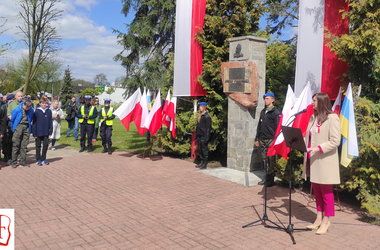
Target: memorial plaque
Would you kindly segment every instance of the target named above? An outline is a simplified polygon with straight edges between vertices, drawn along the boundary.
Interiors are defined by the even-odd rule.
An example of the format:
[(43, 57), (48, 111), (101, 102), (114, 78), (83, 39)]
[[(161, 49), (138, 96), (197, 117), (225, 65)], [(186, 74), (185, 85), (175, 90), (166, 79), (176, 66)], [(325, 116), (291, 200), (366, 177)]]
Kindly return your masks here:
[(244, 80), (245, 78), (245, 67), (240, 67), (242, 68), (229, 68), (229, 80)]
[(229, 83), (229, 91), (232, 92), (244, 92), (245, 90), (245, 83), (241, 82), (236, 82), (232, 83)]

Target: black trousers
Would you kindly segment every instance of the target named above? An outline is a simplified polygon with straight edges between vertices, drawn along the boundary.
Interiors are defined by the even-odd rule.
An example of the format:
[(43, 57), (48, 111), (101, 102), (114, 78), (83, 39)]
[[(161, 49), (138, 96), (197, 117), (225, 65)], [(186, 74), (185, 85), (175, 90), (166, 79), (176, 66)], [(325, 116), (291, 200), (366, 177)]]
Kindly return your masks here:
[[(46, 156), (48, 148), (49, 142), (49, 136), (40, 136), (35, 139), (36, 149), (36, 160), (38, 161), (42, 161), (46, 160)], [(43, 144), (42, 149), (42, 154), (41, 151), (41, 143)]]
[(80, 135), (81, 133), (80, 143), (81, 149), (83, 149), (85, 148), (85, 144), (86, 136), (87, 134), (87, 141), (88, 149), (92, 149), (92, 139), (94, 131), (94, 129), (95, 125), (93, 124), (81, 123), (80, 126)]
[(209, 150), (208, 146), (208, 142), (206, 142), (203, 140), (198, 140), (198, 153), (201, 160), (206, 160), (207, 162), (208, 158), (208, 154)]
[(8, 160), (12, 158), (12, 139), (13, 133), (11, 128), (7, 126), (6, 131), (2, 139), (2, 150), (4, 157), (4, 158), (8, 159)]
[(103, 147), (108, 146), (110, 148), (112, 145), (112, 138), (111, 140), (112, 134), (112, 130), (113, 130), (112, 126), (109, 126), (102, 124), (100, 128), (100, 136), (102, 140), (102, 143)]

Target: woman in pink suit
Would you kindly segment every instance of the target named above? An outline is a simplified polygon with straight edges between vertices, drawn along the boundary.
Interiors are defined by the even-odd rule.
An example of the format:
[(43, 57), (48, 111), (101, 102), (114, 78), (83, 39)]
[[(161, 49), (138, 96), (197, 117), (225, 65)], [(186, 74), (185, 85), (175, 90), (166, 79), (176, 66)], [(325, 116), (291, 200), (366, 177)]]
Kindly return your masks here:
[(310, 176), (310, 180), (314, 191), (317, 208), (317, 216), (313, 224), (306, 227), (312, 229), (318, 229), (317, 234), (325, 234), (330, 226), (330, 222), (329, 218), (336, 215), (335, 214), (333, 188), (333, 184), (340, 184), (340, 177), (338, 153), (338, 146), (340, 145), (341, 133), (340, 121), (338, 115), (333, 112), (329, 96), (325, 93), (318, 93), (313, 96), (313, 103), (314, 113), (310, 119), (307, 131), (307, 135), (305, 138), (305, 142), (308, 147), (304, 157), (303, 178)]

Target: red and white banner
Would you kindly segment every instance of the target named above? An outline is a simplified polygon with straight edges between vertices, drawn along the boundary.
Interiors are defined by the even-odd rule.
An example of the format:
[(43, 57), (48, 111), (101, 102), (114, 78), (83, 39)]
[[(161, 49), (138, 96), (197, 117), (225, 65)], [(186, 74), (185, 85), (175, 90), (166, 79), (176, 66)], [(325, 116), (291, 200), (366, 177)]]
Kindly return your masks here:
[(170, 128), (170, 117), (167, 116), (167, 112), (169, 107), (170, 101), (170, 90), (169, 88), (167, 95), (164, 105), (163, 110), (163, 125), (167, 126), (166, 127)]
[(324, 45), (325, 33), (324, 27), (327, 27), (329, 31), (336, 35), (348, 34), (348, 19), (342, 19), (342, 15), (339, 11), (343, 9), (348, 10), (348, 2), (345, 0), (300, 0), (299, 9), (299, 19), (297, 51), (296, 77), (295, 82), (295, 94), (298, 97), (308, 82), (310, 82), (312, 93), (325, 92), (331, 97), (335, 97), (341, 84), (341, 78), (343, 73), (347, 72), (348, 68), (348, 64), (340, 60), (328, 47)]
[(161, 100), (161, 96), (160, 89), (158, 92), (152, 108), (149, 114), (149, 116), (147, 120), (145, 120), (144, 126), (146, 129), (147, 127), (153, 136), (162, 125), (162, 115)]
[(172, 133), (173, 138), (177, 137), (176, 136), (176, 117), (175, 119), (176, 111), (176, 107), (177, 97), (172, 97), (172, 98), (169, 105), (167, 112), (167, 116), (170, 117), (170, 125), (169, 129)]
[(173, 96), (204, 96), (208, 93), (196, 79), (202, 73), (202, 49), (195, 37), (196, 33), (203, 28), (206, 5), (206, 0), (181, 0), (176, 2), (175, 44), (174, 59), (174, 75)]
[(339, 115), (340, 115), (341, 101), (342, 97), (341, 88), (340, 86), (338, 96), (336, 98), (333, 106), (332, 107), (332, 111)]
[[(134, 121), (135, 113), (135, 109), (138, 104), (139, 106), (139, 104), (141, 97), (141, 92), (139, 88), (138, 88), (131, 97), (130, 97), (117, 109), (112, 113), (117, 116), (128, 131), (129, 131), (129, 126), (132, 121)], [(136, 124), (136, 127), (140, 126), (140, 124)]]

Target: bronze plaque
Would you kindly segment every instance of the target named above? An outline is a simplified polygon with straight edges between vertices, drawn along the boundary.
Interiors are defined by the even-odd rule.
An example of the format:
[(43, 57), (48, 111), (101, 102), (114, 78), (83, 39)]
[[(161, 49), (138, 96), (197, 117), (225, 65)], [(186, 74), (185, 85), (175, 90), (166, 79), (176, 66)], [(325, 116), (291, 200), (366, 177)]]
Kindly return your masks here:
[(245, 67), (240, 67), (242, 68), (229, 68), (229, 80), (244, 80), (245, 78)]
[(236, 82), (232, 83), (229, 83), (229, 91), (232, 92), (244, 92), (245, 90), (245, 83), (241, 82)]

